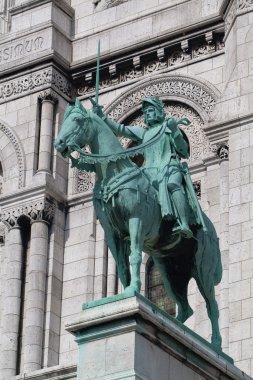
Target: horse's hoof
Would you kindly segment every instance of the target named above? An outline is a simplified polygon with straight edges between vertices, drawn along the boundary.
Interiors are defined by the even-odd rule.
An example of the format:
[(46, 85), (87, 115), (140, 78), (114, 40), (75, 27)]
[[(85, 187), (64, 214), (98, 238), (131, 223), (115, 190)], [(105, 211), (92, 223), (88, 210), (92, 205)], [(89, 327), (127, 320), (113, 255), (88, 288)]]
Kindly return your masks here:
[(133, 286), (129, 286), (125, 288), (124, 293), (125, 295), (130, 296), (135, 296), (136, 293), (140, 293), (140, 291), (138, 290), (139, 289)]

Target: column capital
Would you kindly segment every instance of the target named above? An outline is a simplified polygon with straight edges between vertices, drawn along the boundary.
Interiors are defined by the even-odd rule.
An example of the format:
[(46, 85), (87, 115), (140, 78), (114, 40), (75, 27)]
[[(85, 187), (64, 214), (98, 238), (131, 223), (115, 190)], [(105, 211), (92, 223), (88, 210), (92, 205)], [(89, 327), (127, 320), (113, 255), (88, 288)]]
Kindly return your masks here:
[(9, 229), (18, 226), (22, 223), (22, 218), (26, 217), (30, 219), (30, 221), (44, 221), (48, 223), (51, 223), (54, 216), (56, 203), (46, 198), (42, 198), (40, 199), (34, 200), (28, 203), (23, 203), (23, 204), (8, 208), (2, 210), (0, 217), (0, 221), (2, 221)]
[(48, 90), (45, 90), (41, 92), (40, 93), (38, 97), (42, 102), (45, 101), (49, 101), (53, 103), (57, 103), (58, 101), (58, 96), (56, 92), (51, 89), (46, 89)]

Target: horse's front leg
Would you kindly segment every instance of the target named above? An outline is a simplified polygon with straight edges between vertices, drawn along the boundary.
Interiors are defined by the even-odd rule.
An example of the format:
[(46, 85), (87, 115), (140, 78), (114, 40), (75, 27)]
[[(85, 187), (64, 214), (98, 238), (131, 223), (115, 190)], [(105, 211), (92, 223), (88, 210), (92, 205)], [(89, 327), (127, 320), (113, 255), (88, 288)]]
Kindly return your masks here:
[(133, 294), (135, 292), (140, 293), (141, 286), (140, 275), (140, 268), (142, 260), (142, 251), (144, 238), (143, 227), (143, 223), (142, 219), (138, 218), (130, 218), (129, 221), (130, 246), (131, 253), (130, 256), (131, 278), (130, 285), (125, 289), (125, 293), (129, 294)]

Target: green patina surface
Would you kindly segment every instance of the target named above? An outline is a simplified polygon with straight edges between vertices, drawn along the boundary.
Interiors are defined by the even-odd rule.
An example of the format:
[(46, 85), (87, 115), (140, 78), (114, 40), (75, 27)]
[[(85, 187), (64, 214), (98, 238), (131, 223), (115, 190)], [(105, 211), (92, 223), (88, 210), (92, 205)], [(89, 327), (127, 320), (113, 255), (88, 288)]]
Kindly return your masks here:
[[(221, 281), (222, 269), (218, 239), (213, 225), (201, 209), (194, 191), (187, 164), (181, 160), (189, 157), (189, 143), (182, 126), (191, 124), (187, 118), (177, 120), (165, 115), (163, 102), (157, 98), (147, 98), (142, 101), (142, 108), (146, 125), (145, 129), (138, 126), (127, 126), (110, 119), (102, 113), (102, 108), (93, 101), (93, 111), (86, 110), (78, 99), (73, 107), (67, 106), (62, 127), (54, 146), (63, 156), (71, 158), (72, 166), (82, 170), (95, 172), (97, 179), (93, 194), (93, 201), (96, 213), (104, 230), (107, 243), (117, 264), (118, 274), (125, 290), (123, 295), (127, 297), (141, 291), (140, 270), (143, 251), (151, 255), (156, 266), (161, 274), (168, 296), (176, 302), (178, 307), (177, 321), (184, 322), (194, 313), (188, 303), (187, 290), (189, 281), (192, 277), (196, 280), (198, 287), (206, 302), (207, 310), (212, 326), (212, 344), (217, 350), (221, 350), (221, 337), (218, 324), (219, 311), (213, 287)], [(126, 150), (120, 144), (117, 136), (124, 136), (137, 142), (137, 146)], [(138, 168), (130, 158), (141, 153), (144, 157), (144, 167)], [(88, 145), (92, 153), (84, 153), (83, 148)], [(79, 152), (79, 158), (72, 157), (73, 151)]]

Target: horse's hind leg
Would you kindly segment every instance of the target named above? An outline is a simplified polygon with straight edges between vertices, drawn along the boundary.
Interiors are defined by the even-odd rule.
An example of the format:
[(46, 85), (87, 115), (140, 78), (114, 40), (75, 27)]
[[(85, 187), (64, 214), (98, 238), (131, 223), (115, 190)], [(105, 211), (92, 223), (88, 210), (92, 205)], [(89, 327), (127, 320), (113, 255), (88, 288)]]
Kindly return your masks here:
[(130, 218), (129, 221), (130, 246), (131, 253), (130, 255), (131, 277), (131, 281), (129, 286), (125, 289), (125, 293), (131, 293), (135, 292), (139, 293), (141, 288), (140, 273), (140, 269), (142, 258), (142, 251), (144, 238), (143, 234), (142, 221), (140, 218)]
[(216, 301), (215, 296), (214, 286), (215, 285), (206, 283), (203, 287), (200, 279), (196, 278), (196, 281), (199, 289), (204, 299), (205, 299), (208, 316), (211, 322), (212, 330), (212, 334), (211, 343), (216, 349), (221, 350), (221, 347), (222, 339), (220, 334), (218, 321), (219, 317), (219, 312), (218, 305)]

